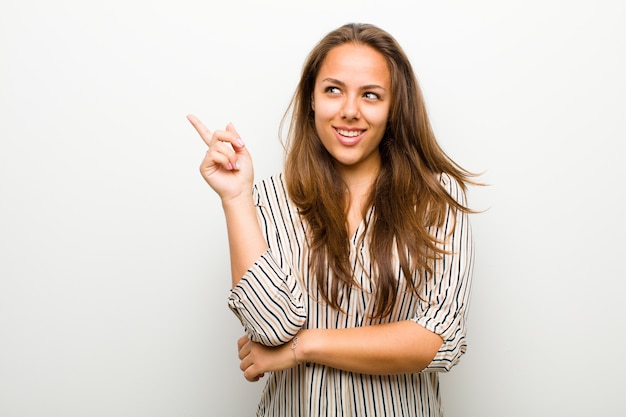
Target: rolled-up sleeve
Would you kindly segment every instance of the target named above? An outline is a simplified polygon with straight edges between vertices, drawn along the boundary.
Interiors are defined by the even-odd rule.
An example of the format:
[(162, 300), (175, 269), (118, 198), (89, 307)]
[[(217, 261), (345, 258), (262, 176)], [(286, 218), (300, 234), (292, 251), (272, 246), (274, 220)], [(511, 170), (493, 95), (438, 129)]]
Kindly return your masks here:
[(298, 333), (306, 319), (306, 310), (304, 306), (302, 291), (297, 281), (290, 275), (282, 272), (269, 252), (265, 252), (247, 272), (238, 285), (233, 288), (228, 301), (229, 306), (241, 322), (249, 338), (254, 341), (269, 346), (277, 346), (288, 342)]
[[(422, 299), (417, 313), (413, 320), (427, 329), (441, 336), (443, 344), (431, 363), (426, 367), (425, 371), (449, 371), (460, 359), (467, 349), (466, 334), (466, 323), (470, 299), (474, 257), (473, 243), (468, 215), (449, 207), (447, 216), (444, 226), (432, 231), (436, 238), (443, 241), (442, 247), (445, 252), (443, 256), (437, 260), (432, 274), (426, 277), (422, 293)], [(458, 184), (449, 178), (443, 177), (442, 182), (447, 188), (452, 197), (465, 205), (464, 196)]]
[[(285, 212), (286, 208), (273, 192), (274, 200), (261, 196), (258, 187), (254, 187), (254, 197), (260, 224), (269, 247), (246, 272), (237, 285), (231, 290), (228, 300), (228, 306), (241, 322), (250, 340), (269, 346), (277, 346), (289, 342), (298, 332), (306, 321), (307, 315), (301, 284), (293, 273), (289, 263), (285, 258), (287, 251), (282, 248), (282, 242), (287, 240), (284, 236), (286, 217)], [(269, 187), (271, 183), (263, 185)]]

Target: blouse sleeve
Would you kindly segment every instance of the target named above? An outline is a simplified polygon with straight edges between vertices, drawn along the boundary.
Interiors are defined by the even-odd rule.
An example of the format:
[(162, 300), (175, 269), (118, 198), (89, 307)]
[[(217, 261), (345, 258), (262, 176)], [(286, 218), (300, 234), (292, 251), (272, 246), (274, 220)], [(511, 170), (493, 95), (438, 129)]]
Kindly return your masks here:
[(302, 288), (285, 259), (284, 251), (280, 246), (280, 234), (278, 230), (285, 220), (280, 214), (287, 210), (285, 201), (281, 204), (277, 201), (264, 201), (260, 196), (258, 187), (254, 187), (254, 198), (260, 223), (269, 247), (246, 272), (238, 284), (231, 290), (228, 302), (229, 307), (241, 322), (250, 340), (269, 346), (277, 346), (289, 342), (298, 332), (305, 322), (307, 317)]
[[(443, 227), (432, 230), (436, 238), (444, 242), (442, 246), (445, 252), (441, 258), (437, 260), (432, 274), (425, 281), (422, 297), (418, 311), (413, 320), (427, 329), (441, 336), (443, 340), (443, 344), (431, 363), (423, 371), (449, 371), (460, 359), (467, 349), (466, 336), (466, 322), (470, 298), (474, 256), (472, 234), (467, 214), (450, 207)], [(464, 194), (457, 182), (446, 176), (442, 176), (442, 182), (452, 197), (465, 206), (465, 200)]]

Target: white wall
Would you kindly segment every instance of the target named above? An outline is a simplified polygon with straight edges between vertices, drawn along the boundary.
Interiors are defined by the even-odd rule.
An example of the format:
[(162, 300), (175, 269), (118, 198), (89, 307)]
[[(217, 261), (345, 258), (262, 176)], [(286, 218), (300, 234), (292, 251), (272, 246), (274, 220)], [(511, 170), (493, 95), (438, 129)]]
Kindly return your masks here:
[(484, 175), (490, 187), (472, 191), (470, 202), (488, 212), (473, 217), (477, 252), (468, 355), (442, 382), (448, 416), (556, 416), (616, 415), (623, 410), (626, 291), (623, 148), (626, 110), (626, 7), (622, 1), (318, 1), (301, 4), (287, 0), (266, 2), (154, 1), (4, 0), (0, 6), (0, 414), (4, 417), (73, 416), (253, 416), (261, 385), (245, 382), (238, 369), (235, 342), (241, 331), (225, 304), (230, 279), (225, 234), (219, 202), (196, 171), (205, 149), (184, 115), (195, 112), (214, 130), (233, 120), (254, 155), (258, 179), (279, 169), (282, 155), (276, 132), (307, 52), (324, 33), (350, 20), (375, 23), (395, 35), (415, 63), (441, 145), (461, 164)]

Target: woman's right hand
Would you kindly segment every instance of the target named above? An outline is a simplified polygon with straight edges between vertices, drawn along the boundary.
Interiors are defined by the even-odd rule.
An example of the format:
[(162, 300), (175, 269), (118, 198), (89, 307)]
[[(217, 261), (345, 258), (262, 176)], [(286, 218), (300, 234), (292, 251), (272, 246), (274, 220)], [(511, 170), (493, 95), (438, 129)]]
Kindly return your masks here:
[(218, 130), (211, 132), (195, 115), (188, 115), (187, 118), (199, 134), (208, 147), (206, 155), (200, 166), (200, 171), (203, 177), (213, 190), (217, 192), (223, 202), (227, 202), (245, 194), (250, 195), (254, 179), (253, 166), (251, 158), (242, 140), (232, 124), (228, 124), (225, 130)]

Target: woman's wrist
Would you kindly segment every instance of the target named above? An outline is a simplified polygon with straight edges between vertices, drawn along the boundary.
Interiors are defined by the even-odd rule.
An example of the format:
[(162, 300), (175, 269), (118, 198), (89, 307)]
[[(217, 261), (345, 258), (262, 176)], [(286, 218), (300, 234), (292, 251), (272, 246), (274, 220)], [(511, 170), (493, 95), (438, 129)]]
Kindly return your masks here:
[(311, 354), (314, 344), (314, 336), (315, 332), (309, 329), (305, 330), (301, 330), (294, 338), (291, 343), (291, 348), (296, 365), (301, 365), (303, 364), (308, 367), (313, 362), (311, 359)]
[(235, 196), (226, 197), (222, 197), (221, 200), (222, 206), (224, 210), (237, 210), (243, 208), (253, 208), (254, 204), (252, 196), (252, 189), (248, 192), (243, 192)]
[(295, 361), (295, 365), (299, 365), (303, 363), (298, 358), (297, 350), (298, 346), (299, 339), (299, 335), (297, 335), (292, 339), (291, 344), (291, 350)]

